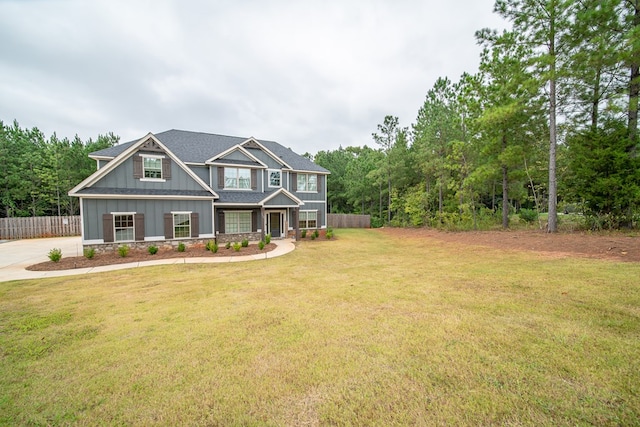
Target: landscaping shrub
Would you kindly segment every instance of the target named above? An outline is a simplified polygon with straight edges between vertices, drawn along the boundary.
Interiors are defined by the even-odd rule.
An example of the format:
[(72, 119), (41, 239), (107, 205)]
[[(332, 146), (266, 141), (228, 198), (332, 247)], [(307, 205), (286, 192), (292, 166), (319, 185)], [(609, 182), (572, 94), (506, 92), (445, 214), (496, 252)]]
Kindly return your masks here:
[(332, 228), (330, 226), (327, 230), (326, 235), (325, 235), (327, 239), (331, 239), (332, 238), (334, 233)]
[(265, 239), (265, 243), (268, 244), (271, 242), (271, 234), (266, 234)]
[(90, 259), (94, 258), (95, 254), (95, 249), (93, 248), (86, 248), (85, 250), (84, 248), (83, 255), (86, 257), (84, 258)]
[(315, 240), (316, 238), (316, 234), (314, 233), (313, 232), (310, 236), (311, 240)]
[(219, 249), (219, 245), (214, 241), (209, 241), (206, 246), (206, 248), (207, 250), (212, 252), (213, 253), (217, 253)]
[(524, 208), (520, 210), (519, 215), (521, 219), (528, 223), (532, 223), (538, 219), (538, 213), (536, 210)]
[(152, 255), (155, 255), (158, 251), (158, 247), (154, 245), (148, 247), (148, 253)]
[(242, 246), (241, 243), (236, 242), (233, 244), (233, 248), (235, 252), (239, 252)]
[(125, 245), (118, 247), (118, 252), (121, 257), (126, 257), (128, 254), (130, 249), (129, 246)]
[(264, 249), (265, 245), (264, 241), (261, 240), (258, 244), (259, 249), (262, 250)]
[(301, 238), (306, 238), (307, 232), (307, 230), (302, 230), (301, 234)]
[(314, 239), (319, 237), (319, 231), (317, 228), (315, 231), (314, 229), (313, 236)]
[(50, 250), (48, 254), (49, 259), (54, 262), (58, 262), (60, 261), (62, 257), (62, 253), (61, 249), (57, 248), (54, 248)]
[(186, 248), (185, 244), (182, 242), (180, 242), (177, 247), (178, 252), (185, 252)]
[(231, 244), (230, 242), (226, 242), (225, 247), (226, 249), (230, 249), (231, 245)]
[(241, 246), (245, 248), (249, 246), (249, 241), (247, 239), (243, 239), (241, 245)]

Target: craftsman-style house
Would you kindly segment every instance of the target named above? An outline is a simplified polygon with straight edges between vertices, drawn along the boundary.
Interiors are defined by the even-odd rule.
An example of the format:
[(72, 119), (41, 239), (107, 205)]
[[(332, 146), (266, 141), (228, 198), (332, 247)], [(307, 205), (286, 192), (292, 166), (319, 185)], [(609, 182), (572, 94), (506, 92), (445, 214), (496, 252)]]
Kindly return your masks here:
[(68, 194), (80, 198), (83, 246), (100, 247), (107, 245), (142, 244), (175, 243), (181, 240), (190, 243), (216, 239), (220, 242), (263, 239), (266, 233), (274, 238), (297, 237), (300, 229), (326, 229), (326, 179), (329, 171), (275, 142), (177, 130), (170, 130), (155, 135), (150, 133), (141, 139), (91, 153), (90, 157), (97, 161), (97, 171), (71, 190)]

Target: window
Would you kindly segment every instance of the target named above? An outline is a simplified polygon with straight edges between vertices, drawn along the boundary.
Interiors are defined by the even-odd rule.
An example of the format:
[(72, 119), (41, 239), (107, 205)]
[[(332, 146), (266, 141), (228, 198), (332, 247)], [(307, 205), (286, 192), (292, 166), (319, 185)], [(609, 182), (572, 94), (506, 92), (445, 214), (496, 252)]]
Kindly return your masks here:
[(269, 187), (281, 187), (281, 171), (279, 170), (270, 170), (268, 171), (269, 175)]
[(162, 179), (162, 158), (158, 157), (151, 157), (143, 156), (143, 177), (153, 179)]
[(297, 191), (302, 192), (317, 192), (317, 174), (300, 174), (300, 172), (297, 176)]
[(251, 189), (251, 170), (244, 168), (229, 168), (225, 167), (224, 170), (224, 188), (233, 189)]
[(133, 214), (113, 214), (115, 242), (134, 241), (134, 223)]
[(225, 217), (225, 233), (229, 234), (238, 233), (250, 233), (252, 230), (252, 213), (249, 211), (245, 212), (225, 212), (224, 219)]
[(299, 216), (299, 229), (313, 229), (317, 228), (317, 211), (300, 211)]
[(174, 238), (187, 238), (191, 237), (191, 225), (190, 221), (191, 213), (173, 213), (173, 218)]

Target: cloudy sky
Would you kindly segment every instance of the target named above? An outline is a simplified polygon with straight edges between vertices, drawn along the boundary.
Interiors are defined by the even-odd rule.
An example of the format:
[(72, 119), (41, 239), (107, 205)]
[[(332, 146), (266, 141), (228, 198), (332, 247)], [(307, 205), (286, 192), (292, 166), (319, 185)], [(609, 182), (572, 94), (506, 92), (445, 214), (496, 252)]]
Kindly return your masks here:
[(84, 140), (112, 131), (125, 142), (170, 128), (274, 140), (301, 153), (373, 144), (371, 134), (387, 115), (398, 116), (403, 127), (413, 123), (427, 92), (441, 75), (456, 81), (463, 72), (476, 72), (480, 53), (473, 34), (482, 27), (501, 28), (506, 24), (492, 12), (494, 0), (317, 0), (313, 1), (257, 0), (174, 0), (0, 0), (0, 120), (7, 124), (16, 119), (22, 127), (38, 127), (47, 137), (55, 131), (60, 138), (78, 135)]

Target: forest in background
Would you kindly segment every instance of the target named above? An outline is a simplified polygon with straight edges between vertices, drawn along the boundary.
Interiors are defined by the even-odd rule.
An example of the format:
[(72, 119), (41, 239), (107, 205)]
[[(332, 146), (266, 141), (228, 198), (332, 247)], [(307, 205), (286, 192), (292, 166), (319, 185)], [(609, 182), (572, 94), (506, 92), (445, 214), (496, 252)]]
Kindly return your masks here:
[(11, 126), (0, 121), (0, 155), (3, 171), (0, 175), (0, 217), (58, 216), (79, 214), (79, 200), (75, 197), (69, 197), (67, 192), (96, 170), (96, 162), (88, 157), (89, 153), (118, 144), (119, 138), (111, 133), (98, 136), (96, 140), (90, 139), (83, 142), (77, 135), (73, 140), (57, 138), (55, 133), (47, 139), (37, 128), (23, 129), (16, 120)]
[(640, 218), (640, 160), (638, 150), (638, 95), (640, 91), (640, 0), (497, 0), (494, 10), (511, 24), (511, 28), (502, 32), (484, 28), (476, 32), (476, 40), (483, 47), (478, 73), (463, 73), (455, 83), (447, 76), (440, 77), (428, 92), (413, 124), (403, 128), (397, 116), (387, 115), (372, 135), (371, 146), (348, 147), (309, 155), (316, 162), (332, 172), (328, 179), (328, 212), (370, 214), (374, 225), (390, 224), (398, 226), (432, 226), (462, 229), (481, 228), (497, 223), (509, 228), (509, 214), (518, 212), (530, 218), (540, 213), (548, 214), (547, 231), (557, 231), (558, 213), (582, 213), (587, 228), (602, 229), (639, 226)]
[[(364, 145), (306, 155), (332, 172), (328, 179), (328, 212), (370, 214), (374, 225), (429, 226), (461, 229), (484, 228), (498, 223), (507, 228), (513, 212), (529, 217), (542, 213), (548, 215), (547, 230), (557, 231), (557, 213), (582, 213), (586, 227), (596, 229), (637, 227), (640, 222), (640, 160), (638, 130), (638, 97), (640, 93), (640, 0), (497, 0), (494, 8), (512, 27), (502, 32), (484, 28), (476, 32), (476, 40), (483, 48), (477, 74), (463, 72), (456, 82), (442, 75), (428, 92), (413, 124), (402, 126), (398, 117), (389, 114)], [(0, 122), (0, 155), (4, 171), (0, 176), (0, 217), (79, 214), (78, 201), (66, 193), (95, 170), (95, 162), (87, 157), (88, 153), (117, 144), (120, 138), (110, 133), (91, 140), (47, 138), (36, 128), (23, 130), (15, 120), (11, 126)]]

